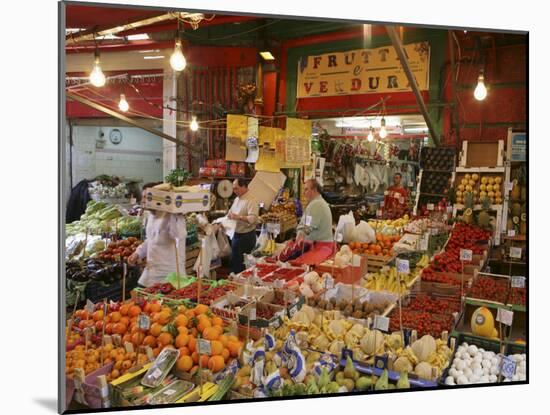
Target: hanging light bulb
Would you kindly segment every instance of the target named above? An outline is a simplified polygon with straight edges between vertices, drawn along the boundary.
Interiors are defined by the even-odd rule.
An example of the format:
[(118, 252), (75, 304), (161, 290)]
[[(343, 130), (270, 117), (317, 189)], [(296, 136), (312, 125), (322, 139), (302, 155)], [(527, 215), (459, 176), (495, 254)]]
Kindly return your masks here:
[(374, 140), (373, 129), (371, 126), (367, 137), (368, 142), (372, 142)]
[(90, 83), (95, 86), (97, 87), (101, 87), (105, 85), (106, 79), (104, 74), (103, 73), (100, 64), (99, 53), (96, 49), (94, 60), (94, 65), (89, 77)]
[(485, 99), (487, 95), (487, 90), (484, 82), (484, 78), (483, 71), (481, 71), (478, 78), (478, 82), (476, 87), (474, 91), (474, 97), (479, 101), (481, 101)]
[(194, 132), (196, 132), (199, 128), (199, 126), (195, 116), (193, 116), (190, 125), (190, 130)]
[(128, 111), (129, 107), (129, 105), (125, 97), (125, 94), (120, 94), (120, 100), (118, 106), (120, 110), (124, 112)]
[(379, 131), (379, 135), (381, 139), (383, 139), (387, 137), (386, 123), (384, 118), (382, 118), (381, 123), (381, 127)]
[(181, 41), (180, 39), (176, 39), (174, 50), (170, 58), (170, 64), (173, 70), (177, 71), (181, 71), (185, 69), (186, 65), (186, 59), (184, 55), (183, 56)]

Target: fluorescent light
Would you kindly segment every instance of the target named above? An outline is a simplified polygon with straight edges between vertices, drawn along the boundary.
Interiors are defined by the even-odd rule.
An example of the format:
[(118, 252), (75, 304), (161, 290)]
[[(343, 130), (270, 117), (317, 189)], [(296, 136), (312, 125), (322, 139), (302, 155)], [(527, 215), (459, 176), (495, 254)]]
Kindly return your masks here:
[(146, 40), (150, 38), (148, 34), (146, 33), (141, 34), (129, 35), (127, 37), (128, 40)]
[(66, 34), (76, 33), (82, 31), (87, 30), (83, 28), (66, 28)]
[(147, 60), (162, 59), (166, 57), (162, 55), (158, 55), (160, 56), (144, 56), (143, 58)]
[(262, 58), (267, 61), (275, 60), (275, 58), (270, 51), (262, 51), (264, 52), (259, 52)]
[(149, 50), (142, 50), (136, 51), (139, 53), (156, 53), (160, 52), (160, 49), (151, 49)]

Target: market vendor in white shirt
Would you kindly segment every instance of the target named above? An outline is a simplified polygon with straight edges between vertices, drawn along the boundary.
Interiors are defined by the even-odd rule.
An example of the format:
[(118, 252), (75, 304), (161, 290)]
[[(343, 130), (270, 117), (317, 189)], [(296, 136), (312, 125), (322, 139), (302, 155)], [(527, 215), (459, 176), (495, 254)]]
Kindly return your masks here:
[(298, 226), (298, 231), (296, 239), (297, 243), (303, 240), (313, 241), (330, 242), (333, 240), (332, 227), (332, 214), (330, 208), (325, 200), (321, 197), (321, 185), (314, 179), (305, 181), (304, 194), (308, 202), (308, 204)]
[(239, 273), (245, 269), (244, 262), (244, 255), (251, 253), (255, 246), (256, 242), (256, 225), (258, 221), (259, 210), (259, 206), (257, 201), (248, 189), (248, 182), (240, 177), (233, 182), (233, 192), (237, 195), (231, 207), (227, 216), (228, 218), (236, 221), (236, 226), (234, 235), (232, 241), (232, 251), (230, 263), (230, 270), (234, 273)]
[(185, 218), (183, 214), (175, 214), (162, 211), (152, 210), (146, 212), (144, 222), (146, 238), (144, 242), (139, 246), (133, 254), (128, 257), (128, 262), (131, 266), (135, 264), (140, 260), (146, 259), (146, 266), (138, 282), (139, 286), (150, 287), (157, 283), (163, 283), (167, 275), (177, 270), (176, 263), (176, 240), (177, 244), (179, 267), (180, 273), (185, 274), (187, 228)]

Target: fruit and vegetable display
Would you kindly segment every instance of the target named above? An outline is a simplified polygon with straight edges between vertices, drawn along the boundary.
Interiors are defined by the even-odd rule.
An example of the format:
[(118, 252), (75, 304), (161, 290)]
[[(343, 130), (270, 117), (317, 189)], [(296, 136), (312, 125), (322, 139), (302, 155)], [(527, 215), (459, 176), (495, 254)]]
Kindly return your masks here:
[(123, 183), (113, 184), (115, 183), (97, 182), (92, 182), (89, 188), (89, 192), (91, 196), (101, 199), (110, 198), (124, 198), (128, 192), (127, 186)]
[(294, 224), (294, 227), (297, 223), (296, 210), (296, 206), (294, 202), (290, 201), (284, 203), (272, 204), (268, 212), (260, 216), (260, 221), (263, 223), (284, 223), (288, 224), (284, 227), (290, 226), (290, 224)]
[(467, 173), (462, 176), (457, 176), (455, 192), (457, 204), (467, 204), (467, 200), (468, 194), (472, 201), (473, 204), (478, 204), (482, 202), (484, 198), (487, 198), (490, 204), (502, 204), (504, 199), (503, 180), (502, 175), (487, 175), (475, 173), (471, 174)]
[(335, 296), (327, 300), (322, 297), (316, 298), (310, 298), (307, 303), (310, 306), (322, 310), (329, 311), (338, 310), (346, 317), (352, 317), (358, 319), (363, 319), (365, 320), (369, 318), (373, 319), (375, 315), (382, 315), (393, 302), (383, 301), (376, 303), (372, 303), (368, 301), (363, 302), (358, 299), (352, 302), (351, 299), (338, 301)]
[[(364, 287), (370, 290), (377, 291), (387, 291), (398, 294), (405, 294), (409, 289), (410, 284), (414, 281), (428, 263), (429, 259), (427, 255), (424, 255), (416, 264), (414, 268), (410, 264), (410, 272), (405, 274), (398, 275), (397, 268), (393, 266), (385, 266), (381, 268), (379, 272), (367, 274), (364, 278)], [(401, 282), (399, 286), (399, 278)]]
[(368, 220), (367, 224), (373, 228), (377, 234), (388, 235), (396, 235), (401, 234), (404, 227), (408, 224), (410, 220), (409, 215), (405, 215), (401, 218), (393, 220), (389, 219), (383, 220)]
[(453, 171), (455, 164), (455, 149), (451, 148), (437, 147), (424, 147), (421, 149), (420, 160), (420, 164), (421, 168), (426, 170), (449, 171)]
[(67, 224), (65, 229), (68, 236), (79, 234), (98, 235), (105, 233), (115, 232), (125, 235), (139, 235), (142, 224), (142, 218), (134, 216), (123, 216), (118, 206), (105, 203), (101, 201), (89, 201), (85, 213), (81, 216), (80, 220)]
[(100, 282), (106, 285), (110, 285), (121, 279), (122, 273), (122, 264), (119, 262), (113, 262), (100, 259), (90, 258), (83, 262), (79, 261), (70, 261), (66, 262), (66, 278), (79, 283), (84, 283), (92, 281)]
[(508, 278), (493, 278), (489, 276), (478, 276), (474, 280), (470, 289), (467, 294), (467, 296), (472, 298), (489, 300), (502, 303), (506, 303), (508, 298), (510, 287), (510, 282)]
[(308, 241), (303, 240), (298, 242), (294, 241), (289, 241), (286, 246), (284, 250), (278, 255), (278, 260), (285, 262), (295, 259), (302, 255), (304, 253), (309, 251), (312, 247), (312, 243)]
[[(193, 277), (186, 280), (186, 284), (179, 288), (179, 289), (170, 282), (160, 283), (154, 284), (153, 286), (143, 289), (144, 293), (152, 295), (161, 295), (169, 299), (180, 300), (188, 300), (197, 303), (198, 289), (198, 282)], [(202, 280), (201, 285), (201, 292), (200, 303), (210, 304), (227, 293), (236, 289), (237, 285), (231, 281), (225, 280), (214, 281), (206, 280)]]
[(420, 192), (424, 194), (442, 195), (446, 195), (448, 190), (450, 186), (450, 182), (452, 174), (451, 172), (435, 172), (424, 170), (422, 173), (420, 188)]
[[(201, 304), (188, 308), (184, 306), (170, 307), (156, 301), (148, 302), (140, 300), (121, 303), (111, 303), (108, 307), (107, 315), (103, 316), (103, 303), (96, 304), (96, 310), (91, 314), (84, 309), (76, 310), (73, 317), (73, 329), (78, 330), (89, 328), (95, 328), (95, 334), (87, 345), (77, 345), (72, 351), (67, 351), (68, 361), (66, 372), (69, 376), (72, 368), (83, 366), (91, 371), (95, 370), (99, 358), (103, 355), (103, 365), (113, 363), (112, 369), (107, 377), (109, 381), (116, 379), (137, 364), (147, 361), (146, 354), (141, 350), (146, 347), (151, 348), (152, 355), (156, 357), (167, 348), (176, 349), (179, 353), (175, 366), (178, 371), (194, 374), (198, 371), (199, 355), (197, 346), (199, 336), (209, 342), (211, 351), (209, 355), (205, 354), (201, 355), (203, 369), (216, 373), (224, 369), (231, 360), (239, 355), (243, 344), (236, 336), (225, 334), (225, 323), (220, 317), (213, 315), (208, 306)], [(122, 348), (107, 344), (101, 346), (100, 334), (105, 322), (105, 335), (120, 336)], [(138, 321), (141, 315), (146, 315), (150, 323), (148, 329), (143, 328)], [(87, 355), (80, 353), (83, 347), (94, 351)], [(135, 352), (128, 352), (128, 342), (135, 348)]]
[(526, 380), (526, 354), (516, 354), (508, 355), (516, 364), (515, 372), (511, 380), (500, 376), (502, 355), (466, 342), (464, 342), (457, 348), (452, 361), (452, 364), (448, 371), (444, 380), (444, 384), (449, 386), (456, 385), (493, 383)]
[(509, 304), (520, 305), (525, 305), (526, 303), (526, 289), (524, 288), (512, 287), (510, 290), (508, 301)]
[(127, 259), (131, 255), (132, 255), (142, 242), (140, 239), (133, 237), (128, 238), (110, 242), (105, 250), (97, 253), (96, 258), (108, 261), (118, 261)]
[[(434, 336), (438, 336), (443, 331), (450, 331), (454, 324), (455, 320), (453, 316), (451, 315), (438, 314), (430, 312), (419, 311), (407, 308), (403, 308), (401, 317), (403, 327), (409, 329), (416, 330), (420, 336), (427, 334)], [(395, 331), (399, 330), (399, 311), (395, 308), (389, 316), (390, 320), (390, 330)]]
[(439, 273), (462, 273), (462, 263), (460, 260), (460, 249), (470, 249), (473, 255), (482, 255), (485, 251), (485, 247), (484, 243), (490, 239), (490, 232), (469, 224), (457, 223), (454, 227), (446, 246), (445, 251), (435, 256), (428, 267), (423, 271), (422, 280), (428, 282), (435, 282), (458, 285), (462, 285), (460, 279), (456, 279)]
[(392, 249), (394, 244), (401, 239), (401, 235), (391, 235), (387, 236), (383, 234), (379, 234), (375, 236), (377, 241), (372, 243), (368, 243), (350, 242), (349, 245), (350, 248), (354, 254), (361, 254), (377, 256), (391, 256), (393, 253)]

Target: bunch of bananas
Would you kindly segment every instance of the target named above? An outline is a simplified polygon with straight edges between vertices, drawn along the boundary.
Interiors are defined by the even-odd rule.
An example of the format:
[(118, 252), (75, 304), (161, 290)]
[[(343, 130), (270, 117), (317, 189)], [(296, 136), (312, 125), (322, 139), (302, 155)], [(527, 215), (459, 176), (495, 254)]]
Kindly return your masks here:
[(364, 285), (365, 288), (375, 291), (387, 291), (398, 294), (404, 294), (407, 290), (407, 285), (416, 277), (416, 273), (403, 274), (400, 276), (401, 280), (399, 283), (397, 269), (394, 267), (384, 267), (377, 273), (368, 274), (366, 283)]
[(269, 239), (266, 244), (261, 251), (262, 256), (263, 255), (270, 256), (274, 254), (276, 250), (276, 244), (274, 239)]

